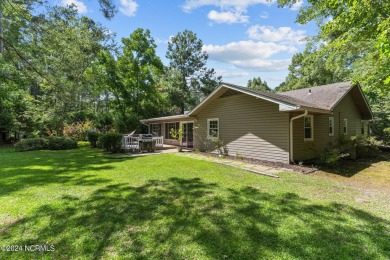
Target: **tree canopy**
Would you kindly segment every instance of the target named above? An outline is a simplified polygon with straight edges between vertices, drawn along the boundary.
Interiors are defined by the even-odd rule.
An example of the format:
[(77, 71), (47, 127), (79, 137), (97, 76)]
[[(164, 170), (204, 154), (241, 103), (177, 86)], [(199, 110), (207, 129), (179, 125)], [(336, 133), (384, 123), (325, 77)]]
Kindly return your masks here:
[[(320, 1), (308, 0), (306, 6), (301, 8), (297, 17), (296, 21), (301, 24), (305, 24), (314, 21), (318, 24), (319, 32), (312, 40), (312, 45), (317, 44), (317, 49), (311, 52), (309, 56), (318, 56), (325, 60), (325, 68), (329, 70), (342, 68), (348, 68), (351, 72), (349, 76), (351, 80), (360, 82), (364, 86), (382, 90), (388, 92), (390, 88), (390, 15), (390, 2), (379, 0), (320, 0)], [(296, 2), (295, 0), (278, 0), (280, 7), (290, 6)]]
[[(168, 86), (172, 104), (177, 106), (181, 109), (181, 113), (197, 104), (202, 97), (212, 92), (218, 85), (221, 81), (221, 77), (216, 77), (214, 69), (209, 69), (206, 67), (208, 56), (206, 52), (202, 50), (203, 44), (202, 40), (199, 39), (196, 34), (191, 31), (185, 30), (172, 37), (168, 45), (168, 49), (165, 57), (170, 60), (168, 78), (170, 83)], [(181, 98), (175, 98), (180, 94)]]
[[(9, 139), (11, 133), (14, 138), (34, 136), (70, 134), (77, 127), (107, 131), (129, 132), (135, 129), (141, 130), (140, 119), (168, 115), (179, 111), (169, 109), (176, 105), (182, 109), (189, 108), (214, 89), (218, 84), (218, 80), (213, 69), (206, 68), (207, 54), (202, 51), (203, 42), (192, 32), (186, 31), (177, 35), (177, 39), (172, 42), (170, 55), (171, 63), (169, 67), (165, 67), (156, 53), (156, 44), (149, 30), (140, 28), (136, 30), (119, 43), (115, 42), (112, 34), (100, 24), (89, 18), (78, 14), (75, 4), (64, 7), (46, 5), (45, 1), (34, 0), (30, 1), (9, 1), (1, 2), (2, 25), (3, 31), (0, 35), (0, 40), (3, 44), (3, 50), (0, 54), (0, 142)], [(115, 7), (112, 1), (99, 0), (103, 13), (109, 18), (115, 14)], [(184, 57), (187, 62), (181, 62)]]
[(247, 86), (249, 89), (263, 91), (272, 91), (272, 89), (270, 88), (265, 80), (263, 82), (262, 79), (259, 77), (255, 77), (252, 79), (248, 80)]
[[(115, 56), (108, 51), (104, 50), (99, 54), (97, 59), (88, 72), (96, 87), (104, 93), (102, 102), (109, 103), (99, 108), (101, 112), (105, 112), (110, 105), (115, 114), (115, 119), (118, 130), (124, 132), (133, 130), (139, 126), (139, 119), (158, 116), (164, 111), (164, 101), (162, 96), (159, 92), (157, 83), (158, 79), (163, 73), (163, 65), (160, 59), (155, 52), (156, 46), (149, 30), (137, 29), (127, 38), (122, 38), (123, 49)], [(110, 101), (110, 97), (114, 97)]]
[(349, 79), (352, 70), (345, 66), (338, 66), (334, 64), (327, 64), (327, 57), (318, 54), (309, 44), (302, 53), (298, 53), (294, 55), (288, 69), (289, 73), (282, 85), (274, 89), (277, 91), (285, 91), (303, 88), (311, 86), (315, 86), (345, 81)]
[[(89, 102), (91, 87), (84, 77), (84, 73), (94, 60), (101, 49), (110, 48), (108, 42), (110, 38), (105, 32), (105, 28), (88, 18), (78, 16), (77, 11), (72, 7), (66, 8), (57, 6), (53, 7), (42, 6), (37, 2), (32, 1), (27, 4), (7, 1), (7, 5), (3, 4), (3, 32), (1, 38), (5, 47), (0, 59), (2, 87), (7, 90), (7, 94), (2, 97), (2, 104), (7, 104), (12, 99), (14, 106), (12, 110), (13, 122), (11, 127), (5, 129), (20, 132), (42, 132), (46, 129), (61, 133), (67, 120), (74, 120), (81, 111), (85, 112), (94, 104)], [(38, 12), (36, 8), (44, 8), (44, 12)]]

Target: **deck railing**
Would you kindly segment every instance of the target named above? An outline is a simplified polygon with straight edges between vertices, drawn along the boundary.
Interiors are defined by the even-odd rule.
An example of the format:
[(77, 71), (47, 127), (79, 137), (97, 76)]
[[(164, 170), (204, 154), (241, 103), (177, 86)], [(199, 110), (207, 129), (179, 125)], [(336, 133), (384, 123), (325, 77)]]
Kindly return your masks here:
[[(139, 149), (139, 139), (138, 137), (134, 137), (130, 135), (124, 135), (122, 139), (122, 149), (129, 150), (134, 150)], [(156, 142), (156, 147), (163, 147), (163, 136), (155, 136), (157, 137), (152, 137)]]
[(133, 137), (128, 135), (124, 135), (122, 139), (122, 149), (128, 150), (132, 150), (139, 149), (139, 144), (138, 139), (137, 137)]
[(163, 136), (157, 136), (152, 138), (154, 139), (152, 140), (156, 140), (156, 147), (163, 147)]

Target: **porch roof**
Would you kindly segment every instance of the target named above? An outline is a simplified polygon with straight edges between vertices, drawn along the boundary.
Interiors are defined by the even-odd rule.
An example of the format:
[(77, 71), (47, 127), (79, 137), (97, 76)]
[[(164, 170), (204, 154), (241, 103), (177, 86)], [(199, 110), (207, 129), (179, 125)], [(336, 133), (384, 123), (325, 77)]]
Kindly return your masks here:
[(180, 114), (182, 115), (177, 115), (161, 117), (146, 119), (140, 120), (142, 124), (159, 123), (164, 122), (181, 121), (187, 119), (191, 119), (191, 117), (187, 114)]

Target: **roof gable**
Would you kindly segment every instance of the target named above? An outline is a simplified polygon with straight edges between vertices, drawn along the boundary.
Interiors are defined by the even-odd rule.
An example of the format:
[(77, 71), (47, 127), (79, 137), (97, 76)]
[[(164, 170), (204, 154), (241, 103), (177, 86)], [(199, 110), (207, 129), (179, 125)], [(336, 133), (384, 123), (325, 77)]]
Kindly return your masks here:
[(373, 119), (373, 115), (370, 107), (364, 94), (359, 86), (356, 86), (352, 88), (349, 93), (350, 93), (358, 109), (361, 114), (363, 120), (369, 120)]
[(278, 97), (273, 93), (254, 91), (247, 88), (231, 84), (224, 83), (215, 90), (199, 104), (192, 110), (189, 113), (190, 116), (195, 115), (199, 112), (205, 107), (213, 101), (226, 93), (230, 90), (238, 91), (239, 92), (274, 103), (279, 104), (280, 110), (293, 109), (298, 109), (297, 105), (293, 103), (290, 99), (282, 98)]

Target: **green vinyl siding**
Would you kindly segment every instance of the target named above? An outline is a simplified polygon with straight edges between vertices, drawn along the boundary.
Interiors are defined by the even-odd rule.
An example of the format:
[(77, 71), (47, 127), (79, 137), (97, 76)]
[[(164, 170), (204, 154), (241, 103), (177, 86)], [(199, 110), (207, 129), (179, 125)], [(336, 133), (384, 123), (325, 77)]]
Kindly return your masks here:
[(195, 138), (197, 147), (201, 149), (205, 149), (204, 141), (207, 141), (207, 119), (218, 118), (219, 126), (219, 136), (227, 146), (229, 150), (229, 155), (235, 156), (238, 155), (249, 158), (272, 161), (277, 161), (287, 163), (289, 159), (288, 144), (288, 113), (279, 111), (278, 105), (273, 103), (244, 94), (237, 94), (218, 98), (211, 103), (203, 110), (196, 115), (197, 121), (196, 134)]
[[(326, 148), (335, 144), (340, 138), (340, 136), (344, 136), (349, 137), (355, 135), (359, 135), (361, 132), (361, 121), (362, 119), (359, 111), (353, 99), (351, 94), (347, 94), (334, 109), (333, 114), (314, 114), (314, 141), (304, 141), (304, 127), (303, 118), (300, 118), (294, 121), (293, 130), (294, 128), (294, 145), (293, 143), (294, 150), (293, 154), (296, 161), (310, 159), (316, 157)], [(329, 136), (329, 117), (334, 117), (334, 136)], [(344, 119), (348, 119), (348, 129), (347, 136), (343, 134)], [(298, 113), (291, 113), (290, 118), (300, 114)]]

